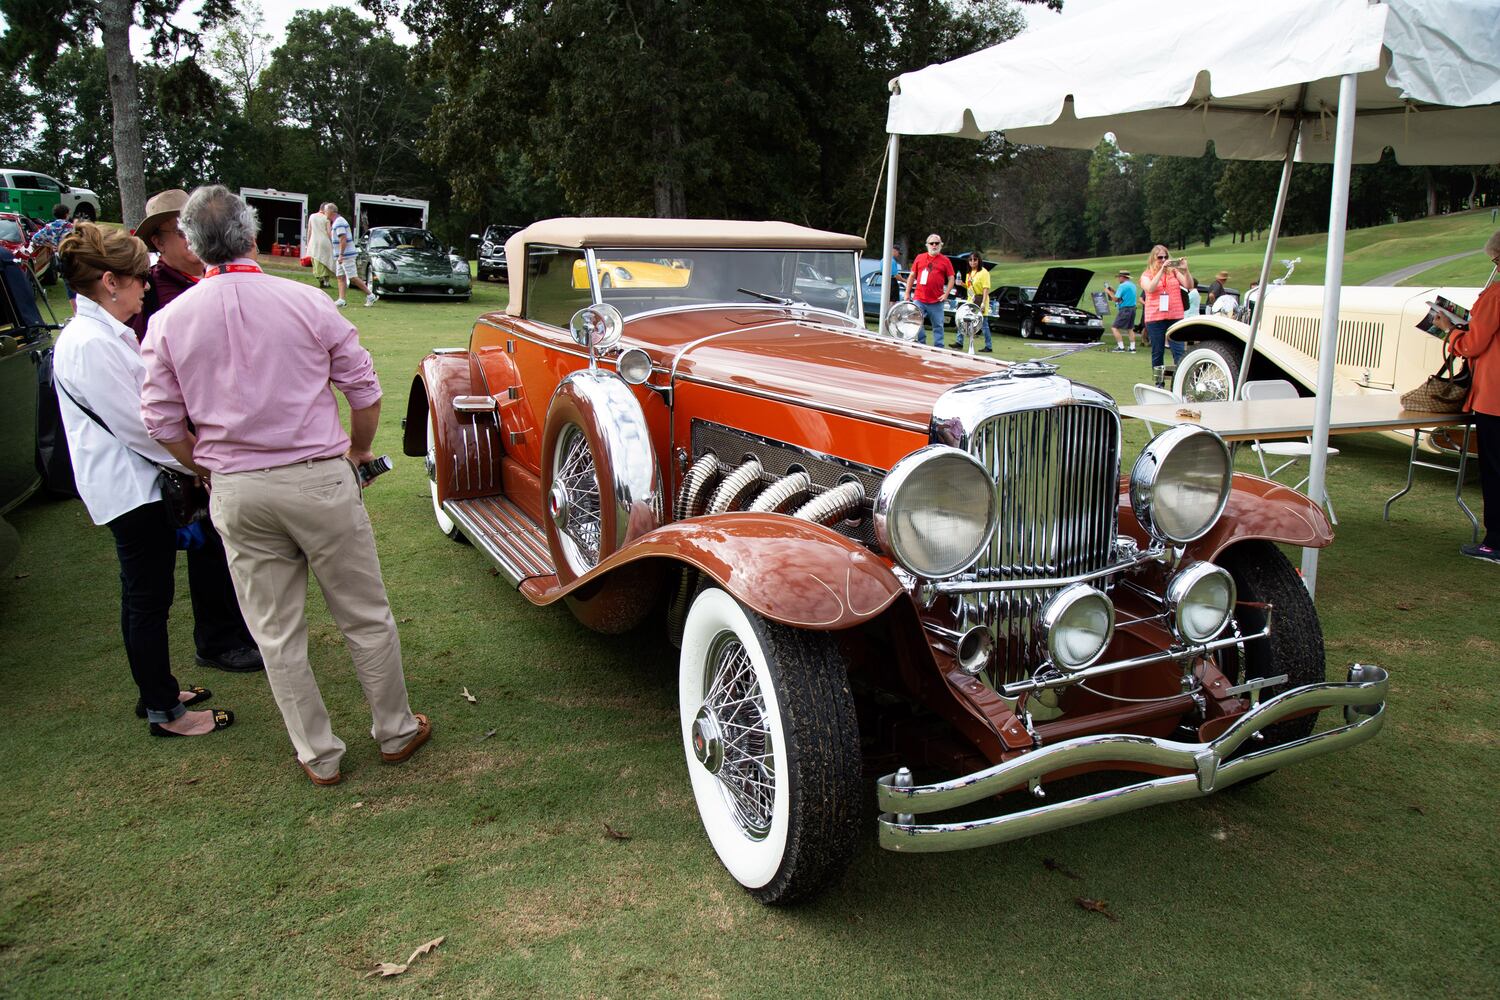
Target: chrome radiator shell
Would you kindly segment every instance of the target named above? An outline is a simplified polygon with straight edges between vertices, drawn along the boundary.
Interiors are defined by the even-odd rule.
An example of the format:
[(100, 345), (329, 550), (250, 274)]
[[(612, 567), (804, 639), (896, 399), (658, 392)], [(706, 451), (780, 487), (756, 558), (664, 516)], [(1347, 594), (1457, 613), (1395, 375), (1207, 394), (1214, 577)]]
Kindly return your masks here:
[[(962, 578), (983, 584), (1064, 577), (1101, 570), (1112, 563), (1116, 535), (1121, 434), (1118, 410), (1108, 394), (1051, 374), (1048, 367), (1030, 363), (1028, 376), (987, 376), (951, 390), (934, 406), (931, 439), (969, 451), (990, 471), (996, 482), (997, 529), (974, 568)], [(958, 631), (985, 624), (995, 639), (989, 679), (996, 686), (1028, 677), (1047, 657), (1036, 621), (1056, 588), (1026, 588), (951, 595)]]

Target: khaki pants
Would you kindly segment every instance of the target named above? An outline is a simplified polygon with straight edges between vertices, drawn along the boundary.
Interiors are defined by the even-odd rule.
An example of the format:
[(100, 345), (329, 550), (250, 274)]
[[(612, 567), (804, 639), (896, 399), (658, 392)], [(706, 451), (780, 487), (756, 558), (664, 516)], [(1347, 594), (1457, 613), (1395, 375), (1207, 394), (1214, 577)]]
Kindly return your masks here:
[(213, 475), (210, 512), (223, 540), (241, 609), (265, 661), (266, 675), (299, 759), (321, 778), (336, 774), (346, 745), (335, 735), (307, 658), (306, 586), (308, 568), (314, 573), (334, 620), (344, 636), (373, 718), (371, 733), (383, 752), (399, 751), (419, 728), (407, 702), (398, 632), (388, 604), (372, 530), (352, 465), (343, 457), (256, 471)]

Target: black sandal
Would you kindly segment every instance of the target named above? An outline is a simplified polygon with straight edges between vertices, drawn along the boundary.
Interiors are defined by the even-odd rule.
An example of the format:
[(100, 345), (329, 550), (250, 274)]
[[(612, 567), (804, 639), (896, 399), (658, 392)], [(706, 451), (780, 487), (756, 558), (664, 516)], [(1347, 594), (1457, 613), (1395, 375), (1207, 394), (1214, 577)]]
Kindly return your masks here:
[[(212, 692), (202, 686), (194, 686), (187, 689), (193, 696), (187, 700), (179, 703), (186, 707), (191, 707), (203, 703), (212, 697)], [(143, 700), (138, 699), (135, 710), (138, 719), (147, 719), (147, 710)]]
[[(228, 728), (234, 721), (234, 712), (224, 709), (212, 709), (213, 714), (214, 728), (202, 736)], [(160, 737), (178, 737), (186, 735), (165, 729), (163, 724), (150, 723), (149, 728), (152, 735)]]

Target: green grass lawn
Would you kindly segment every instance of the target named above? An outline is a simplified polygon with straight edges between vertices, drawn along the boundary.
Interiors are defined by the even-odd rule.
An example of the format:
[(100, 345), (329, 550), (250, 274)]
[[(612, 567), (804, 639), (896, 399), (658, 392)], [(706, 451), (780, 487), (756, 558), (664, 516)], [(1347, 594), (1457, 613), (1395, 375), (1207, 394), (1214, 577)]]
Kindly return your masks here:
[[(445, 540), (433, 526), (421, 461), (399, 456), (399, 424), (415, 364), (433, 347), (463, 345), (473, 317), (504, 302), (500, 285), (478, 285), (473, 303), (387, 303), (348, 311), (375, 357), (386, 391), (378, 447), (398, 464), (366, 493), (404, 646), (412, 704), (435, 721), (434, 741), (401, 768), (380, 764), (359, 687), (320, 596), (310, 598), (311, 654), (338, 733), (349, 743), (342, 786), (315, 789), (300, 772), (264, 679), (194, 668), (186, 596), (171, 626), (180, 680), (208, 685), (238, 719), (226, 733), (195, 740), (154, 740), (131, 714), (135, 696), (119, 641), (117, 566), (108, 530), (90, 524), (80, 503), (34, 500), (11, 514), (24, 550), (0, 585), (4, 834), (0, 841), (0, 995), (17, 997), (186, 996), (809, 996), (1492, 996), (1500, 970), (1497, 639), (1494, 625), (1500, 570), (1457, 556), (1470, 533), (1454, 507), (1451, 478), (1426, 472), (1386, 525), (1380, 504), (1405, 478), (1405, 448), (1380, 436), (1342, 438), (1328, 477), (1342, 523), (1322, 562), (1319, 597), (1332, 677), (1356, 660), (1381, 664), (1393, 675), (1388, 725), (1372, 743), (1204, 800), (1160, 807), (983, 851), (903, 857), (878, 850), (872, 823), (851, 871), (838, 887), (812, 904), (779, 911), (758, 906), (721, 869), (697, 823), (676, 731), (675, 656), (656, 624), (617, 639), (588, 633), (561, 608), (536, 609), (496, 577), (480, 552)], [(1124, 397), (1147, 373), (1147, 357), (1092, 351), (1062, 359), (1062, 371)], [(366, 980), (364, 972), (442, 934), (445, 942), (396, 980)], [(1038, 346), (997, 337), (1001, 357), (1036, 357)], [(1479, 224), (1461, 239), (1439, 239), (1432, 255), (1483, 241)], [(1125, 422), (1127, 462), (1146, 440), (1142, 427)], [(1079, 908), (1078, 897), (1105, 900), (1118, 922)], [(1211, 268), (1219, 249), (1194, 255)]]
[[(1489, 208), (1396, 224), (1352, 230), (1346, 236), (1343, 285), (1354, 285), (1420, 262), (1473, 250), (1472, 256), (1431, 269), (1402, 283), (1408, 285), (1481, 286), (1492, 271), (1489, 261), (1479, 252), (1494, 229)], [(1258, 277), (1265, 249), (1264, 239), (1240, 244), (1217, 239), (1211, 246), (1194, 245), (1179, 253), (1187, 257), (1192, 275), (1206, 285), (1220, 269), (1231, 272), (1230, 285), (1243, 291)], [(1070, 260), (1017, 262), (997, 265), (992, 271), (993, 284), (1035, 284), (1051, 265), (1085, 266), (1096, 271), (1088, 292), (1102, 290), (1105, 281), (1115, 285), (1114, 273), (1123, 266), (1138, 280), (1147, 262), (1145, 254)], [(1279, 239), (1270, 277), (1274, 279), (1285, 273), (1280, 260), (1301, 257), (1290, 283), (1323, 285), (1327, 241), (1325, 233)], [(1087, 293), (1081, 305), (1090, 306)]]

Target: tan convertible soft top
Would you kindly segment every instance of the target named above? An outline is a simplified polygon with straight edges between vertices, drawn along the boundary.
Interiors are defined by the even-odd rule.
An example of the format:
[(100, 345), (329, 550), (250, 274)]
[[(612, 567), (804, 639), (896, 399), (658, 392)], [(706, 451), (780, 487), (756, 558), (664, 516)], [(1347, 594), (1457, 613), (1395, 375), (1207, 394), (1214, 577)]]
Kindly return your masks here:
[(645, 218), (573, 218), (542, 220), (512, 235), (506, 243), (510, 298), (506, 313), (520, 316), (526, 244), (538, 244), (574, 248), (598, 247), (864, 250), (866, 241), (858, 237), (813, 229), (783, 222)]

